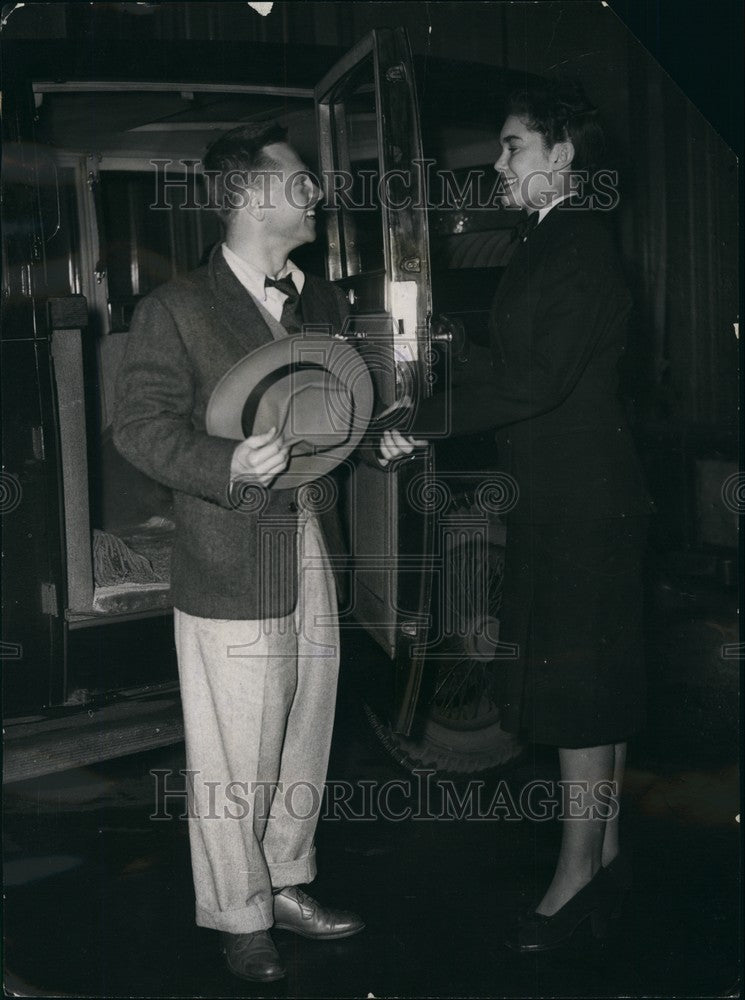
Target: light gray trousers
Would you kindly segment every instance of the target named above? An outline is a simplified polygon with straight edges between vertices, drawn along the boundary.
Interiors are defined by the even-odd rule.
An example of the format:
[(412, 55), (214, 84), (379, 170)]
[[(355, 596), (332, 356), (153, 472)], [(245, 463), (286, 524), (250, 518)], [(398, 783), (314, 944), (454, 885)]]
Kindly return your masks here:
[(314, 837), (324, 789), (333, 722), (339, 659), (339, 643), (334, 580), (316, 517), (303, 513), (298, 533), (299, 599), (294, 614), (281, 619), (235, 621), (200, 618), (175, 610), (175, 633), (184, 717), (189, 796), (189, 831), (198, 925), (232, 933), (246, 933), (270, 927), (273, 922), (272, 888), (312, 881), (316, 873)]

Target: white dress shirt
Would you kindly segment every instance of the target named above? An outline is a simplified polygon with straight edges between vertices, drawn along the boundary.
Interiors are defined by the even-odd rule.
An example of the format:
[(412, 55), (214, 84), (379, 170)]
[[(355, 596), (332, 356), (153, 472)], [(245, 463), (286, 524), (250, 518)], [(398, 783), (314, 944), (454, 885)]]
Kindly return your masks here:
[[(277, 288), (265, 286), (266, 274), (236, 254), (223, 242), (222, 251), (225, 261), (243, 286), (277, 321), (281, 321), (283, 306), (287, 296)], [(278, 279), (290, 276), (298, 292), (301, 293), (305, 282), (305, 275), (289, 258), (277, 277)]]

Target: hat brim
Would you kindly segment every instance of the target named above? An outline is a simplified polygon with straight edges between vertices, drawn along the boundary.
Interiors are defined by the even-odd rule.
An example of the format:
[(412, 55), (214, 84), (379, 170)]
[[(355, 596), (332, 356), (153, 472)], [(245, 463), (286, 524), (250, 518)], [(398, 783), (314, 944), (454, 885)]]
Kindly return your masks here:
[(209, 434), (238, 441), (245, 439), (242, 421), (246, 401), (257, 385), (273, 373), (290, 365), (305, 364), (325, 368), (350, 392), (352, 401), (349, 432), (344, 442), (330, 448), (292, 453), (287, 468), (271, 482), (270, 489), (292, 489), (314, 480), (332, 471), (355, 450), (366, 430), (373, 412), (374, 394), (372, 380), (365, 362), (354, 348), (344, 341), (333, 337), (316, 335), (287, 337), (262, 346), (239, 361), (223, 376), (211, 394), (206, 413), (206, 429)]

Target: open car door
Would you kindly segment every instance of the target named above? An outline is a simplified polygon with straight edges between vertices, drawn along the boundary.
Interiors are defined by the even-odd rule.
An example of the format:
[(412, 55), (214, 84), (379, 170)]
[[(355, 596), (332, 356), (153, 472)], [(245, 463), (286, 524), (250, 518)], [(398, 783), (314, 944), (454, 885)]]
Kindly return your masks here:
[[(315, 89), (322, 177), (328, 210), (328, 276), (345, 290), (354, 311), (347, 331), (367, 360), (375, 383), (380, 412), (408, 395), (412, 400), (431, 393), (432, 354), (430, 340), (431, 288), (425, 188), (419, 119), (411, 55), (405, 29), (375, 29), (334, 66)], [(427, 488), (432, 476), (432, 458), (429, 448), (383, 469), (365, 449), (349, 479), (346, 518), (353, 563), (352, 587), (341, 621), (349, 627), (350, 620), (367, 630), (395, 663), (390, 721), (395, 732), (409, 732), (421, 681), (429, 618), (433, 516)]]

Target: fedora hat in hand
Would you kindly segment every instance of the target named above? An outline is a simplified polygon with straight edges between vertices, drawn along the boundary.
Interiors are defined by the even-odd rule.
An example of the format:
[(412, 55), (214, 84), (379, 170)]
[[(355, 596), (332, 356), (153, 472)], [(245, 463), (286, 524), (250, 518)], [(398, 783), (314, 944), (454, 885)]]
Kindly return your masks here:
[(208, 434), (238, 440), (264, 433), (274, 426), (291, 447), (288, 467), (271, 484), (271, 489), (290, 489), (311, 481), (331, 471), (355, 449), (366, 430), (373, 410), (374, 394), (370, 372), (357, 351), (343, 340), (321, 335), (301, 335), (283, 338), (262, 346), (239, 361), (223, 376), (211, 395), (206, 412), (206, 426)]

